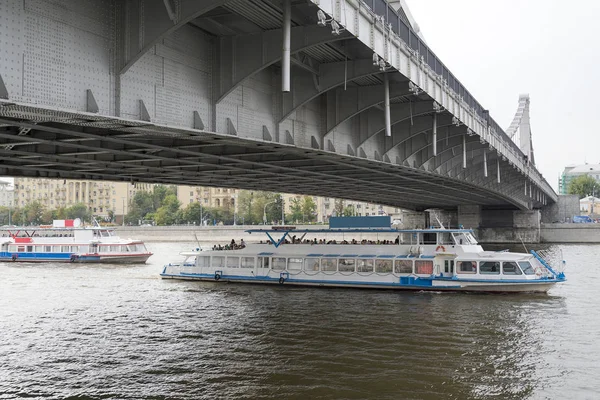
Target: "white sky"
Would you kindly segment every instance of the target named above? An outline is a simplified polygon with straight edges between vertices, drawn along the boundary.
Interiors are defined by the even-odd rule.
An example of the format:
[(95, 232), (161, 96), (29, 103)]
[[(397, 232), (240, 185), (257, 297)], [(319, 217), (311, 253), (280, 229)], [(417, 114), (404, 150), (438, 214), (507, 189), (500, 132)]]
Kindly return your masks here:
[(510, 124), (517, 109), (519, 93), (530, 93), (530, 112), (534, 151), (537, 167), (556, 191), (558, 177), (567, 164), (600, 163), (600, 136), (595, 131), (600, 119), (599, 105), (594, 94), (600, 92), (600, 0), (575, 0), (567, 2), (552, 0), (406, 0), (411, 12), (428, 44), (433, 51), (499, 124), (506, 130)]

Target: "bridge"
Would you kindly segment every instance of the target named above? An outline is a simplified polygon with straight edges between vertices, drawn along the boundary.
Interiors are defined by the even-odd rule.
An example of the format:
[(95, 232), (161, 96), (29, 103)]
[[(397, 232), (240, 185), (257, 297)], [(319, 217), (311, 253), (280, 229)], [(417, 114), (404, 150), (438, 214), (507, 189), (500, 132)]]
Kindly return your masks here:
[[(557, 195), (535, 167), (529, 127), (529, 100), (520, 107), (508, 135), (424, 42), (401, 2), (374, 0), (2, 0), (0, 10), (0, 175), (218, 186), (348, 198), (417, 210), (430, 208), (455, 209), (460, 206), (531, 210), (557, 202)], [(520, 146), (512, 139), (520, 131)]]

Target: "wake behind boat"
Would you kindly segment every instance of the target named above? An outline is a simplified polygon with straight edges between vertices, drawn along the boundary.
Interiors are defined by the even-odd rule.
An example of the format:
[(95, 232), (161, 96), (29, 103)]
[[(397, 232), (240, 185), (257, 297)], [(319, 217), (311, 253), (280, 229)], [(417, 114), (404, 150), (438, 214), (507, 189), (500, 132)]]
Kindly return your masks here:
[(140, 240), (132, 239), (122, 239), (114, 234), (114, 229), (106, 228), (99, 225), (91, 227), (80, 227), (81, 222), (78, 218), (74, 220), (54, 220), (52, 226), (26, 227), (7, 227), (0, 228), (2, 235), (0, 239), (0, 261), (23, 262), (66, 262), (89, 263), (116, 263), (120, 264), (145, 263), (152, 253), (147, 250), (144, 243)]
[[(187, 258), (184, 262), (168, 264), (163, 269), (160, 277), (176, 279), (312, 286), (444, 291), (511, 292), (546, 292), (555, 284), (566, 280), (563, 271), (565, 264), (561, 259), (553, 268), (547, 255), (535, 252), (527, 253), (485, 251), (477, 242), (472, 230), (439, 228), (410, 230), (391, 229), (389, 217), (353, 217), (347, 220), (355, 222), (362, 218), (359, 227), (348, 225), (342, 216), (329, 221), (339, 228), (321, 229), (296, 229), (292, 227), (274, 227), (270, 229), (250, 229), (248, 233), (265, 233), (269, 239), (267, 243), (251, 244), (239, 249), (181, 253)], [(317, 239), (316, 235), (326, 235), (337, 239)]]

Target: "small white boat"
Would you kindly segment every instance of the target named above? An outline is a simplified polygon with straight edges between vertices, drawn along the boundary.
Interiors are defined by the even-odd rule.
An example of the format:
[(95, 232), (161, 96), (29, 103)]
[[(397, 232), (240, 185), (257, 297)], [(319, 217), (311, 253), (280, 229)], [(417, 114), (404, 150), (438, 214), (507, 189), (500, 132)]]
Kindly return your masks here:
[[(160, 277), (167, 279), (174, 279), (328, 287), (343, 287), (443, 291), (504, 292), (547, 292), (554, 284), (566, 281), (564, 273), (565, 262), (561, 260), (555, 265), (540, 252), (525, 253), (486, 251), (478, 244), (471, 230), (437, 228), (417, 230), (401, 230), (377, 227), (326, 229), (296, 229), (292, 227), (273, 227), (273, 229), (251, 229), (249, 233), (265, 233), (269, 239), (267, 243), (249, 244), (243, 249), (184, 252), (185, 262), (165, 265)], [(330, 240), (317, 239), (312, 235), (327, 235)], [(347, 238), (358, 235), (359, 240)], [(371, 241), (365, 237), (378, 237)]]
[(152, 254), (141, 240), (120, 238), (114, 234), (114, 230), (97, 225), (93, 227), (80, 227), (80, 221), (76, 220), (55, 220), (51, 226), (28, 227), (6, 227), (0, 228), (0, 261), (21, 262), (65, 262), (88, 263), (115, 263), (122, 264), (145, 263)]

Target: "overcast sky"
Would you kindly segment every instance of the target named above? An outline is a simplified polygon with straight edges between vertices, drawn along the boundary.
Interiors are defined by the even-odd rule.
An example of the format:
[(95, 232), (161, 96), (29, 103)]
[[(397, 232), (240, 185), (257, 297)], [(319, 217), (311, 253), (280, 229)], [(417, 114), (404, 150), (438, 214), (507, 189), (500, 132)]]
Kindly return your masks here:
[(559, 173), (569, 164), (600, 163), (600, 136), (596, 131), (600, 117), (599, 102), (594, 95), (600, 94), (600, 0), (576, 0), (568, 2), (549, 0), (406, 0), (412, 14), (431, 49), (485, 108), (489, 109), (492, 117), (506, 130), (512, 121), (518, 105), (519, 93), (530, 93), (530, 112), (534, 151), (537, 167), (556, 191)]

